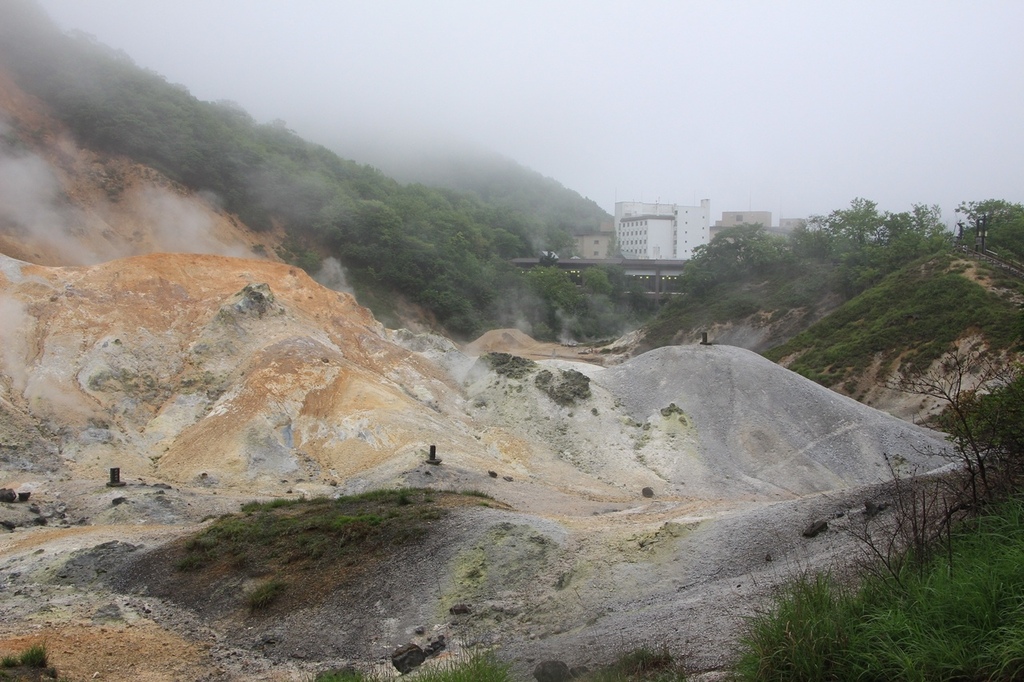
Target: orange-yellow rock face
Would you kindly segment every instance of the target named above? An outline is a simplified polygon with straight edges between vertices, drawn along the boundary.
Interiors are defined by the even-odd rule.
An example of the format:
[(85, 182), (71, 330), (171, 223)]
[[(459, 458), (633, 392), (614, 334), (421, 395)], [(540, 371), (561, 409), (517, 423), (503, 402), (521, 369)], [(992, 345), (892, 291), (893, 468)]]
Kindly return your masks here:
[(457, 400), (457, 393), (438, 369), (388, 341), (384, 329), (351, 296), (321, 287), (300, 270), (277, 263), (205, 255), (153, 254), (86, 267), (49, 268), (4, 258), (0, 262), (4, 389), (9, 404), (62, 433), (62, 458), (82, 473), (120, 465), (127, 476), (157, 474), (169, 480), (236, 482), (294, 477), (325, 481), (340, 479), (423, 447), (423, 429), (437, 430), (438, 413), (415, 396), (429, 395), (432, 400)]

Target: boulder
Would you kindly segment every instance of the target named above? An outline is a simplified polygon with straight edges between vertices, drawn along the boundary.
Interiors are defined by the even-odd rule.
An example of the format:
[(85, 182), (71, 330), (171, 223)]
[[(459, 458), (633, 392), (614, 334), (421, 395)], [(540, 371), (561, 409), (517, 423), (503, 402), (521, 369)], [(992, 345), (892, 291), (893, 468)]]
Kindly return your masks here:
[(4, 488), (0, 488), (0, 502), (11, 503), (16, 502), (18, 497), (16, 492), (12, 489)]
[(413, 643), (409, 643), (396, 649), (391, 655), (391, 661), (395, 668), (402, 674), (406, 674), (422, 664), (426, 658), (424, 651), (417, 645)]
[(547, 660), (537, 664), (533, 671), (533, 675), (537, 682), (567, 682), (573, 678), (568, 665), (562, 661), (556, 660)]

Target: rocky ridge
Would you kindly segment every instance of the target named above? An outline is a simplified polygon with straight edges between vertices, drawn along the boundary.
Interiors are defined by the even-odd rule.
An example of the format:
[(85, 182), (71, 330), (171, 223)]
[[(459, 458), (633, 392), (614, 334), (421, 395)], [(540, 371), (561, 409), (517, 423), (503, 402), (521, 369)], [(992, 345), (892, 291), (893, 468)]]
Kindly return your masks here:
[[(856, 521), (865, 496), (882, 496), (893, 457), (922, 471), (944, 464), (942, 437), (839, 396), (745, 350), (721, 345), (664, 347), (609, 368), (559, 358), (525, 362), (514, 371), (438, 337), (385, 330), (347, 294), (329, 291), (289, 265), (215, 256), (156, 254), (85, 267), (46, 267), (0, 258), (0, 310), (4, 311), (0, 405), (5, 411), (0, 486), (29, 493), (40, 514), (10, 503), (21, 522), (0, 539), (4, 576), (0, 597), (12, 618), (0, 630), (0, 644), (24, 641), (25, 631), (74, 641), (104, 628), (129, 642), (143, 635), (186, 643), (191, 676), (213, 679), (301, 679), (313, 671), (347, 665), (386, 669), (395, 647), (444, 635), (449, 643), (439, 660), (472, 646), (493, 646), (525, 668), (545, 657), (598, 662), (609, 645), (665, 644), (686, 653), (698, 671), (718, 668), (756, 599), (794, 570), (827, 563), (854, 547), (840, 528)], [(180, 582), (160, 553), (174, 540), (252, 498), (334, 495), (401, 486), (486, 493), (495, 504), (451, 510), (420, 543), (377, 564), (358, 587), (326, 594), (313, 607), (260, 620), (233, 606), (215, 614), (172, 594)], [(102, 669), (105, 679), (174, 679), (182, 670), (132, 656)], [(89, 666), (72, 646), (57, 656), (58, 667)], [(809, 522), (829, 518), (830, 530), (810, 540), (800, 535)], [(119, 467), (124, 487), (106, 486), (111, 467)], [(432, 444), (444, 463), (424, 462)], [(470, 610), (458, 616), (448, 611), (463, 602)]]

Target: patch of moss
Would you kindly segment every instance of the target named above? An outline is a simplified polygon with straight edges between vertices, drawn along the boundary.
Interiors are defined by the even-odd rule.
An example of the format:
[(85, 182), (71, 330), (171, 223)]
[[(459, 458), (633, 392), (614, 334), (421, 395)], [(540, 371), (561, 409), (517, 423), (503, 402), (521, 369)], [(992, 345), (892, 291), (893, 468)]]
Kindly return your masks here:
[(566, 406), (574, 405), (577, 401), (588, 399), (591, 395), (589, 384), (591, 380), (587, 376), (575, 370), (560, 370), (557, 376), (548, 370), (542, 370), (535, 378), (535, 385), (559, 405)]
[(498, 374), (513, 379), (520, 379), (525, 377), (537, 367), (536, 363), (528, 359), (506, 353), (496, 353), (487, 353), (483, 358), (490, 368)]

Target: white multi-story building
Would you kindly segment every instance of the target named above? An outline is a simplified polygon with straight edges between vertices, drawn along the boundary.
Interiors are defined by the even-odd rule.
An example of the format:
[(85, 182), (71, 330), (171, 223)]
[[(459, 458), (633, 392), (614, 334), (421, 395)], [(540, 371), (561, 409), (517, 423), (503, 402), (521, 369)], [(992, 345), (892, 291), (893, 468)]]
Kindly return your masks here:
[(619, 249), (624, 258), (664, 260), (684, 260), (690, 258), (695, 247), (709, 242), (710, 201), (704, 198), (698, 206), (683, 206), (672, 204), (633, 202), (616, 202), (615, 207), (615, 231)]

